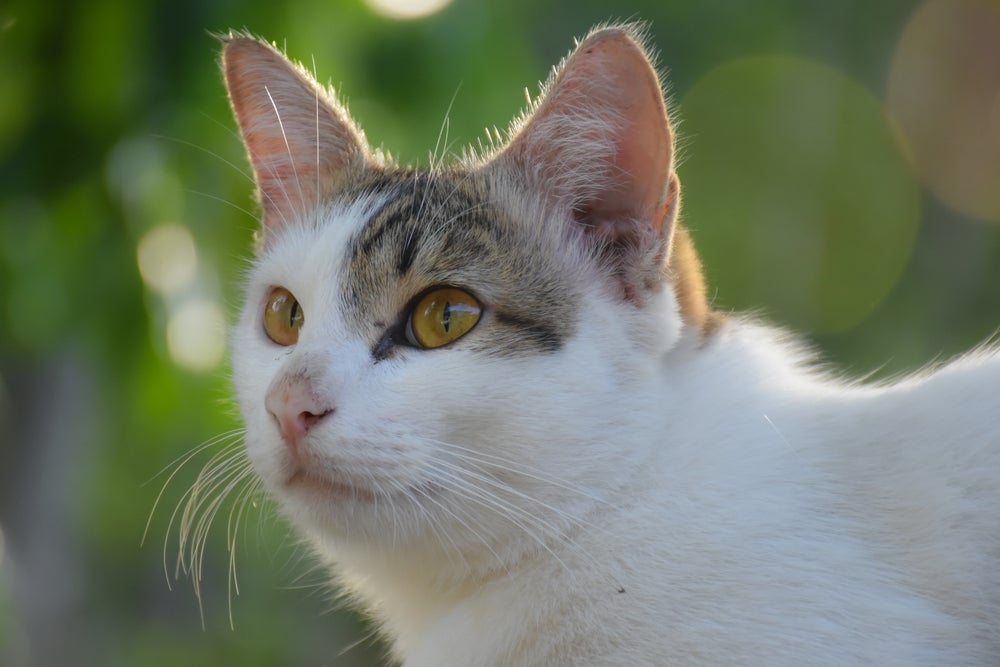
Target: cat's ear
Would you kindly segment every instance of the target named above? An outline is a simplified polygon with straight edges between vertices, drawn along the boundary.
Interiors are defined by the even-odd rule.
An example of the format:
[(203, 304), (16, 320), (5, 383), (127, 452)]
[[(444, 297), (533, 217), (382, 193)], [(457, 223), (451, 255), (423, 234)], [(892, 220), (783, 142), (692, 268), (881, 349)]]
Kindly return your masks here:
[[(659, 79), (634, 28), (610, 28), (596, 31), (582, 41), (555, 72), (529, 115), (514, 129), (510, 142), (496, 160), (516, 164), (515, 168), (526, 175), (532, 187), (546, 193), (559, 206), (568, 208), (586, 233), (594, 236), (621, 266), (615, 268), (624, 276), (624, 287), (629, 297), (649, 277), (638, 274), (656, 273), (667, 252), (679, 208), (680, 186), (673, 167), (673, 136)], [(636, 262), (655, 266), (635, 266)]]
[(254, 172), (262, 208), (265, 231), (273, 231), (312, 208), (333, 190), (340, 175), (349, 162), (367, 154), (363, 135), (340, 105), (309, 75), (268, 44), (247, 36), (231, 35), (223, 40), (222, 65), (229, 96)]

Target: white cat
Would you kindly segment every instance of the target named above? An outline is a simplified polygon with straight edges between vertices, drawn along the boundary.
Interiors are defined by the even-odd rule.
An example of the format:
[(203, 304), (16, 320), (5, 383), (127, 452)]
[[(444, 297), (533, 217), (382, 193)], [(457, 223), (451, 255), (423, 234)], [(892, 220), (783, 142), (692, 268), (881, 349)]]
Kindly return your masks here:
[(536, 103), (494, 152), (426, 170), (402, 168), (370, 149), (341, 104), (272, 47), (244, 35), (229, 36), (222, 55), (227, 85), (260, 190), (264, 233), (233, 339), (235, 376), (250, 459), (266, 486), (360, 606), (374, 617), (405, 665), (1000, 665), (1000, 354), (990, 348), (892, 385), (862, 386), (825, 377), (785, 335), (742, 317), (714, 312), (707, 303), (697, 255), (678, 219), (680, 197), (672, 135), (659, 82), (636, 28), (622, 25), (593, 31), (556, 70)]

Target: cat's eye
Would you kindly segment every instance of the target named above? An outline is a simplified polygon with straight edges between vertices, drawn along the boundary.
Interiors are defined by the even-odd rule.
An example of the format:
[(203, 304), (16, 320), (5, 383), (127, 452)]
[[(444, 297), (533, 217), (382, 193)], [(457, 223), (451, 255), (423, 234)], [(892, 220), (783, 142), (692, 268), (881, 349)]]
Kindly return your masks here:
[(411, 313), (407, 328), (407, 336), (411, 343), (427, 349), (442, 347), (467, 334), (478, 323), (483, 309), (477, 299), (467, 292), (454, 288), (440, 288), (431, 291), (419, 299)]
[(295, 344), (298, 339), (299, 331), (303, 324), (304, 318), (301, 307), (291, 292), (284, 288), (279, 287), (272, 290), (266, 303), (263, 319), (265, 331), (270, 339), (280, 345), (287, 346)]

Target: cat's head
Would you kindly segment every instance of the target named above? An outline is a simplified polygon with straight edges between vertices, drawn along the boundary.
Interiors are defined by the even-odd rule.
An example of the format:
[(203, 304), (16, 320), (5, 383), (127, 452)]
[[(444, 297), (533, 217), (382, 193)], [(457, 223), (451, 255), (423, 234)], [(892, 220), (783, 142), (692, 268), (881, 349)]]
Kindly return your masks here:
[(595, 30), (558, 66), (534, 106), (513, 124), (507, 143), (486, 156), (471, 156), (426, 170), (399, 168), (368, 148), (363, 135), (334, 97), (272, 47), (246, 36), (231, 36), (224, 45), (223, 63), (228, 89), (256, 178), (263, 214), (262, 241), (249, 278), (244, 309), (233, 337), (235, 381), (247, 430), (247, 450), (259, 474), (296, 522), (316, 538), (333, 543), (462, 552), (481, 550), (491, 559), (512, 543), (507, 534), (551, 535), (571, 529), (594, 503), (606, 501), (618, 469), (648, 414), (661, 410), (650, 390), (662, 357), (682, 335), (701, 336), (712, 324), (696, 257), (677, 219), (680, 197), (673, 156), (673, 136), (658, 78), (634, 28)]

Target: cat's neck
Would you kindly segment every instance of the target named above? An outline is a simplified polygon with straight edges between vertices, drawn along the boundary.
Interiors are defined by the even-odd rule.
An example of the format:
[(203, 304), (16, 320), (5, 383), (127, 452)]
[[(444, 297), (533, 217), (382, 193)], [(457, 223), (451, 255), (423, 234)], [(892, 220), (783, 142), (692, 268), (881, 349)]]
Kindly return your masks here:
[[(739, 468), (738, 460), (725, 450), (745, 448), (733, 434), (758, 429), (760, 441), (780, 439), (777, 423), (785, 421), (784, 414), (796, 411), (802, 391), (842, 397), (843, 391), (825, 384), (809, 369), (807, 353), (793, 349), (777, 331), (733, 319), (718, 322), (710, 331), (700, 326), (670, 327), (678, 318), (667, 316), (678, 308), (673, 291), (667, 289), (644, 306), (663, 310), (662, 327), (650, 326), (648, 317), (629, 318), (629, 306), (617, 304), (589, 312), (595, 337), (620, 329), (632, 334), (611, 363), (618, 366), (629, 395), (617, 397), (619, 423), (608, 429), (576, 431), (572, 449), (590, 462), (599, 482), (584, 482), (588, 474), (582, 463), (567, 471), (566, 485), (573, 484), (579, 495), (559, 498), (557, 514), (539, 513), (546, 530), (525, 536), (525, 520), (513, 519), (505, 533), (502, 521), (460, 545), (435, 532), (389, 547), (379, 541), (329, 542), (327, 536), (315, 535), (313, 543), (325, 545), (326, 557), (342, 575), (341, 582), (365, 601), (395, 634), (421, 636), (426, 625), (470, 596), (482, 596), (495, 587), (502, 590), (515, 579), (531, 581), (530, 571), (549, 571), (554, 561), (564, 571), (593, 569), (596, 562), (612, 554), (581, 553), (577, 545), (581, 531), (614, 533), (614, 525), (629, 515), (629, 506), (664, 484), (662, 469), (690, 465), (681, 481), (694, 489), (717, 474), (720, 467)], [(728, 415), (706, 428), (705, 404), (717, 405), (717, 415)], [(676, 463), (664, 463), (664, 436), (669, 432)], [(561, 424), (557, 428), (571, 430), (573, 425)], [(711, 465), (690, 464), (698, 459)]]
[[(933, 496), (977, 482), (950, 478), (948, 454), (941, 442), (981, 439), (979, 415), (1000, 411), (1000, 398), (987, 389), (1000, 370), (1000, 356), (992, 354), (951, 365), (943, 372), (891, 385), (873, 386), (834, 381), (817, 370), (809, 355), (776, 330), (732, 317), (708, 336), (690, 326), (673, 333), (673, 344), (642, 364), (641, 353), (630, 357), (630, 402), (623, 400), (617, 440), (605, 431), (578, 445), (580, 473), (588, 459), (604, 455), (602, 486), (586, 488), (594, 498), (560, 508), (578, 514), (542, 540), (525, 536), (523, 520), (514, 537), (481, 533), (482, 541), (456, 545), (437, 533), (407, 549), (368, 548), (356, 543), (330, 550), (343, 582), (379, 618), (401, 655), (419, 655), (443, 627), (453, 635), (465, 618), (508, 609), (522, 601), (545, 599), (556, 615), (563, 595), (626, 595), (649, 571), (635, 556), (649, 540), (677, 560), (676, 568), (656, 572), (678, 574), (675, 603), (681, 608), (711, 595), (698, 588), (733, 566), (729, 560), (747, 538), (775, 540), (752, 556), (783, 562), (807, 557), (794, 549), (824, 548), (826, 534), (847, 534), (895, 559), (909, 558), (911, 540), (922, 525), (898, 525), (922, 493)], [(929, 552), (920, 567), (924, 588), (947, 598), (949, 589), (962, 588), (947, 563)], [(933, 469), (933, 485), (924, 488), (905, 471), (922, 467)], [(849, 551), (821, 558), (852, 568), (859, 553)], [(934, 408), (944, 398), (962, 406), (945, 421)], [(908, 491), (897, 499), (884, 496), (885, 479)], [(859, 511), (829, 513), (846, 496)], [(555, 524), (561, 518), (538, 507), (540, 519)], [(518, 613), (497, 614), (496, 623), (513, 622)], [(669, 545), (646, 531), (669, 532)], [(648, 354), (656, 338), (634, 345)], [(789, 529), (799, 531), (790, 542), (779, 536)]]

